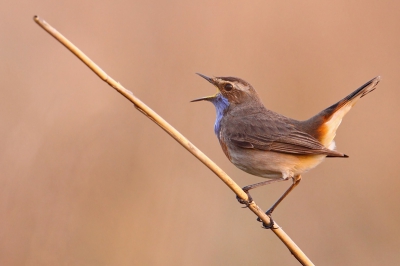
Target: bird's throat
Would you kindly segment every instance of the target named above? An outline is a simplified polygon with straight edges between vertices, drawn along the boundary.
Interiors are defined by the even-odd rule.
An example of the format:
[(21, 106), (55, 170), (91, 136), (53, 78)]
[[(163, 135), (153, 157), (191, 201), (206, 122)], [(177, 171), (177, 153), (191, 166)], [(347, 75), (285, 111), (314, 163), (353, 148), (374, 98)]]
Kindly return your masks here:
[(221, 125), (221, 120), (226, 111), (229, 106), (229, 101), (224, 97), (220, 94), (218, 94), (212, 101), (216, 109), (216, 120), (214, 126), (214, 131), (218, 138)]

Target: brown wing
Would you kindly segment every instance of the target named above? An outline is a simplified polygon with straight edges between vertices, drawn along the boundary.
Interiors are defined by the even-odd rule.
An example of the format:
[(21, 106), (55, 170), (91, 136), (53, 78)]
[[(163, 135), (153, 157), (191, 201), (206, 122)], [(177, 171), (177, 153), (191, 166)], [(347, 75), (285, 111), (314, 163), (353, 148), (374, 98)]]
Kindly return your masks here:
[(310, 135), (297, 129), (290, 119), (268, 110), (262, 111), (264, 112), (249, 115), (245, 117), (230, 117), (230, 124), (235, 126), (223, 127), (224, 134), (230, 142), (239, 147), (243, 148), (264, 150), (301, 155), (325, 155), (335, 157), (347, 157), (343, 154), (326, 148), (320, 142)]

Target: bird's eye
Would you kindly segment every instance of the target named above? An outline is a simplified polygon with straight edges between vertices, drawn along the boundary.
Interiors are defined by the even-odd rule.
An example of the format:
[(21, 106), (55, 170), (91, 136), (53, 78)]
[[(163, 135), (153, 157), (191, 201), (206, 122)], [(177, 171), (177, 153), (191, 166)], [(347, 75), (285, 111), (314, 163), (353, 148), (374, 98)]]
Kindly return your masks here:
[(224, 85), (224, 89), (227, 91), (231, 91), (233, 89), (233, 85), (229, 83), (228, 83)]

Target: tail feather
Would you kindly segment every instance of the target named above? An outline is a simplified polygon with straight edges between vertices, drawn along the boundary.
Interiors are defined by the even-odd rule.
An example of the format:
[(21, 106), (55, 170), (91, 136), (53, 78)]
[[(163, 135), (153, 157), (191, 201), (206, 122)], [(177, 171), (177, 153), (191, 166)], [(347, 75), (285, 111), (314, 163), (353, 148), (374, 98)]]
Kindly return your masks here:
[(347, 113), (355, 104), (358, 100), (366, 95), (376, 89), (376, 87), (380, 80), (380, 76), (377, 76), (363, 85), (352, 93), (343, 99), (324, 110), (308, 121), (310, 125), (314, 125), (317, 129), (316, 137), (324, 146), (330, 149), (334, 149), (335, 147), (334, 139), (336, 135), (336, 131), (340, 124), (343, 118)]
[(335, 104), (329, 107), (322, 112), (328, 111), (329, 112), (327, 113), (328, 117), (332, 116), (333, 114), (344, 106), (350, 104), (351, 104), (352, 107), (357, 101), (359, 99), (376, 89), (376, 87), (380, 80), (380, 76), (377, 76), (363, 85), (352, 93), (350, 94), (346, 97)]

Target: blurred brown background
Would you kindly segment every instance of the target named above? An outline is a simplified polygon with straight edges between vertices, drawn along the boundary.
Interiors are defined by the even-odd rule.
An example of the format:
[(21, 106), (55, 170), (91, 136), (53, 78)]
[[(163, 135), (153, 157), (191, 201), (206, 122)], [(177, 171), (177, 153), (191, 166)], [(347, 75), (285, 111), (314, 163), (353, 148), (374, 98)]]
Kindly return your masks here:
[[(342, 98), (376, 75), (383, 75), (378, 89), (360, 101), (344, 120), (336, 138), (338, 149), (350, 155), (350, 159), (330, 159), (304, 176), (302, 183), (276, 211), (274, 218), (317, 265), (400, 265), (399, 151), (400, 17), (400, 2), (392, 1), (110, 1), (34, 1), (6, 1), (2, 2), (0, 32), (0, 118), (0, 265), (299, 265), (272, 232), (262, 230), (253, 213), (240, 207), (231, 191), (198, 161), (106, 84), (33, 22), (32, 16), (38, 14), (68, 37), (111, 75), (171, 123), (224, 169), (242, 186), (263, 180), (236, 169), (225, 157), (213, 133), (214, 109), (210, 103), (188, 103), (192, 99), (216, 92), (212, 86), (193, 73), (219, 76), (230, 75), (244, 78), (256, 88), (268, 108), (297, 119), (306, 119)], [(264, 210), (289, 186), (287, 182), (258, 189), (252, 195)]]

